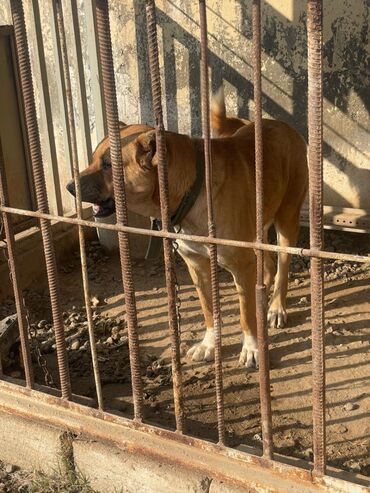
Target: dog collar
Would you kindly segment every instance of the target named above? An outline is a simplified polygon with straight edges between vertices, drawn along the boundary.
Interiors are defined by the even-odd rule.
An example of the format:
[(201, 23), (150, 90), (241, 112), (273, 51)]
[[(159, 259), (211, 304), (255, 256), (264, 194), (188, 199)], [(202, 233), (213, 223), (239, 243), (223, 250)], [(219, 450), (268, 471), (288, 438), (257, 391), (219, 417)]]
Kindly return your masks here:
[[(177, 232), (181, 229), (181, 223), (194, 205), (200, 193), (204, 180), (204, 153), (203, 146), (201, 141), (197, 141), (195, 144), (196, 156), (196, 177), (194, 182), (187, 192), (184, 195), (175, 213), (171, 218), (170, 223), (170, 231)], [(160, 253), (163, 242), (162, 238), (153, 236), (149, 238), (149, 243), (145, 258), (148, 259), (157, 257)], [(151, 230), (156, 231), (160, 231), (162, 228), (162, 223), (161, 219), (155, 218), (151, 218)]]

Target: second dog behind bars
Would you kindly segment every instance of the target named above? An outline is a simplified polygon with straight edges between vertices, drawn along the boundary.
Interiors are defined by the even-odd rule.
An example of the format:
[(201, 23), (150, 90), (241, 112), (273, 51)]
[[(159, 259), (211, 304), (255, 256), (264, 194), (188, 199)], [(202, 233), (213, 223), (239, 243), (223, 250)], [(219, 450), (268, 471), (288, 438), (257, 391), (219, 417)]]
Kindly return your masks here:
[[(247, 241), (254, 241), (256, 236), (254, 123), (245, 120), (227, 117), (223, 93), (221, 89), (213, 99), (211, 117), (213, 134), (218, 137), (211, 140), (213, 175), (213, 195), (215, 222), (219, 238)], [(308, 175), (305, 140), (285, 122), (263, 119), (264, 221), (266, 240), (269, 227), (273, 224), (276, 230), (278, 244), (282, 246), (295, 246), (298, 238), (300, 210), (307, 191)], [(170, 214), (183, 233), (207, 236), (207, 210), (204, 177), (204, 155), (203, 140), (166, 131)], [(147, 217), (160, 218), (159, 190), (155, 131), (150, 126), (138, 124), (130, 125), (121, 124), (120, 130), (123, 166), (125, 172), (127, 205), (130, 210)], [(254, 251), (250, 249), (219, 245), (217, 251), (218, 264), (232, 274), (239, 298), (240, 308), (240, 323), (243, 339), (239, 362), (249, 368), (258, 365), (255, 304), (256, 261)], [(180, 240), (178, 251), (186, 263), (200, 300), (205, 321), (206, 330), (202, 340), (189, 349), (188, 355), (194, 361), (210, 360), (214, 359), (215, 338), (213, 323), (209, 254), (208, 245)], [(94, 204), (94, 214), (101, 217), (111, 215), (115, 210), (109, 142), (107, 137), (97, 146), (90, 164), (80, 175), (82, 200)], [(277, 273), (273, 255), (265, 251), (265, 282), (268, 290), (274, 282), (268, 313), (270, 326), (282, 327), (287, 323), (286, 301), (290, 255), (283, 253), (278, 254)], [(75, 194), (74, 183), (70, 182), (67, 187), (71, 193)]]

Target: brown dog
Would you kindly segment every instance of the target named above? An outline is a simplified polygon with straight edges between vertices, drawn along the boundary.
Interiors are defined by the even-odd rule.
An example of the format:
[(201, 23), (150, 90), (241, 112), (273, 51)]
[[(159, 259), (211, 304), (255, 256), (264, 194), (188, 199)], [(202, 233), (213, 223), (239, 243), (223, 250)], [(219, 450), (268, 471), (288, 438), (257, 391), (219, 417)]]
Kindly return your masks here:
[[(213, 132), (227, 137), (212, 139), (213, 191), (217, 237), (248, 241), (255, 241), (255, 179), (254, 156), (254, 125), (250, 122), (226, 117), (223, 96), (221, 92), (212, 105)], [(279, 245), (294, 246), (298, 237), (300, 209), (306, 193), (307, 179), (306, 145), (302, 137), (292, 128), (283, 122), (263, 120), (264, 189), (264, 221), (266, 232), (271, 223), (275, 226)], [(145, 125), (121, 126), (122, 158), (125, 169), (127, 204), (132, 211), (148, 217), (160, 217), (160, 211), (155, 134), (152, 128)], [(249, 367), (259, 364), (256, 337), (255, 291), (256, 262), (253, 250), (226, 246), (218, 246), (218, 263), (233, 275), (240, 302), (240, 323), (244, 337), (239, 362)], [(209, 257), (207, 245), (186, 241), (179, 241), (179, 252), (185, 261), (198, 292), (205, 318), (206, 332), (202, 341), (191, 348), (187, 354), (195, 361), (212, 360), (214, 356), (214, 338)], [(188, 136), (166, 132), (170, 205), (170, 211), (173, 215), (196, 180), (197, 166), (202, 141)], [(104, 139), (94, 152), (91, 164), (81, 174), (82, 200), (96, 204), (94, 208), (95, 216), (105, 216), (114, 212), (114, 203), (108, 139)], [(282, 327), (286, 321), (286, 298), (290, 255), (279, 254), (278, 267), (272, 299), (269, 310), (269, 318), (271, 325)], [(197, 235), (207, 235), (207, 218), (205, 187), (204, 182), (194, 204), (181, 223), (182, 232)], [(266, 283), (269, 287), (274, 277), (275, 264), (271, 255), (266, 255)], [(74, 195), (74, 184), (70, 183), (67, 188)]]

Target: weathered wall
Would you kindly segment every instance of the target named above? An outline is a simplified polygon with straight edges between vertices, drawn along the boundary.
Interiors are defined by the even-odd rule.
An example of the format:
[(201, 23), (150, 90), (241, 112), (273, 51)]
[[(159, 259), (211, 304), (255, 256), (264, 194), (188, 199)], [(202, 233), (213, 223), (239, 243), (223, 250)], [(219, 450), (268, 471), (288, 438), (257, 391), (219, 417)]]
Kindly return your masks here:
[[(370, 162), (369, 141), (370, 75), (369, 4), (367, 0), (326, 0), (325, 5), (324, 28), (324, 69), (325, 203), (329, 205), (370, 209)], [(307, 126), (307, 65), (305, 0), (266, 0), (263, 4), (263, 106), (265, 115), (284, 120), (295, 126), (306, 136)], [(200, 74), (199, 15), (197, 2), (185, 2), (178, 0), (157, 0), (164, 106), (167, 129), (199, 135), (201, 131), (200, 106)], [(215, 89), (223, 82), (226, 88), (227, 104), (230, 111), (244, 117), (253, 118), (251, 55), (251, 0), (208, 0), (208, 15), (211, 88)], [(152, 122), (151, 96), (148, 67), (144, 0), (111, 0), (111, 20), (120, 118), (127, 122)], [(61, 179), (65, 180), (69, 173), (63, 118), (60, 113), (60, 105), (52, 39), (50, 32), (50, 1), (40, 2), (48, 72), (50, 79), (57, 153)], [(91, 48), (85, 38), (88, 31), (85, 15), (87, 0), (78, 0), (80, 20), (82, 48), (89, 106), (91, 139), (94, 147), (97, 139), (95, 131), (95, 108), (92, 96), (90, 69)], [(0, 23), (9, 23), (8, 0), (0, 0)], [(62, 189), (61, 194), (65, 211), (72, 206), (70, 200)], [(72, 74), (76, 80), (76, 66), (72, 49), (71, 54)], [(40, 112), (40, 128), (45, 128), (42, 112)], [(82, 145), (81, 166), (86, 162)], [(68, 13), (70, 1), (64, 1)], [(37, 88), (39, 83), (35, 76)]]

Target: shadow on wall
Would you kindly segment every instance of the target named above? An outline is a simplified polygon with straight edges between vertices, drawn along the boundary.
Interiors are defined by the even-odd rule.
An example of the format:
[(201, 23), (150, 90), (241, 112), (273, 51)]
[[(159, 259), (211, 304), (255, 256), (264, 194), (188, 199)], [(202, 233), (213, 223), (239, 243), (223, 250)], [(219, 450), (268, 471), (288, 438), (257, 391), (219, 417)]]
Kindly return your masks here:
[[(351, 9), (350, 2), (343, 2), (342, 9), (343, 16), (324, 19), (324, 31), (330, 31), (330, 37), (326, 36), (324, 47), (324, 97), (327, 103), (338, 112), (336, 117), (339, 121), (343, 115), (352, 122), (353, 128), (362, 130), (362, 140), (356, 149), (356, 132), (349, 132), (345, 124), (341, 124), (335, 129), (325, 120), (325, 129), (346, 147), (360, 150), (368, 145), (369, 129), (352, 119), (352, 115), (357, 110), (349, 107), (349, 99), (354, 92), (364, 107), (363, 112), (370, 113), (370, 54), (366, 49), (369, 43), (369, 7), (364, 0), (356, 21), (356, 29), (351, 29), (351, 23), (344, 23), (346, 10)], [(292, 125), (307, 138), (307, 46), (305, 0), (294, 0), (291, 15), (288, 19), (265, 1), (263, 5), (263, 53), (278, 64), (280, 70), (291, 82), (291, 112), (264, 91), (263, 98), (263, 110), (274, 118), (283, 120)], [(190, 97), (190, 133), (198, 137), (201, 133), (200, 63), (200, 44), (197, 38), (163, 11), (157, 8), (157, 18), (164, 47), (164, 83), (163, 92), (166, 104), (167, 129), (179, 132), (179, 110), (177, 98), (177, 78), (179, 74), (176, 66), (175, 41), (186, 49), (188, 58), (187, 73)], [(253, 98), (253, 86), (241, 69), (236, 69), (212, 51), (209, 51), (209, 62), (211, 69), (211, 87), (214, 91), (225, 81), (235, 89), (237, 96), (238, 117), (253, 118), (248, 109), (249, 103)], [(142, 1), (135, 0), (136, 33), (141, 109), (141, 121), (153, 123), (145, 12)], [(360, 168), (356, 158), (351, 160), (352, 151), (344, 154), (332, 145), (333, 138), (326, 138), (324, 144), (324, 158), (340, 172), (346, 175), (350, 187), (355, 194), (363, 196), (363, 184), (370, 181), (370, 169)], [(247, 50), (252, 37), (251, 22), (251, 1), (238, 0), (237, 4), (241, 15), (239, 33), (246, 39), (246, 51), (243, 55), (251, 65)], [(325, 183), (324, 192), (332, 205), (352, 206), (351, 202)], [(199, 32), (199, 18), (192, 18), (177, 4), (169, 0), (170, 7), (188, 18)], [(217, 41), (223, 49), (233, 52), (237, 49), (220, 36)], [(264, 80), (274, 84), (273, 75), (268, 70), (263, 73)], [(208, 7), (212, 14), (221, 17), (213, 8)], [(219, 19), (227, 23), (227, 19)]]

